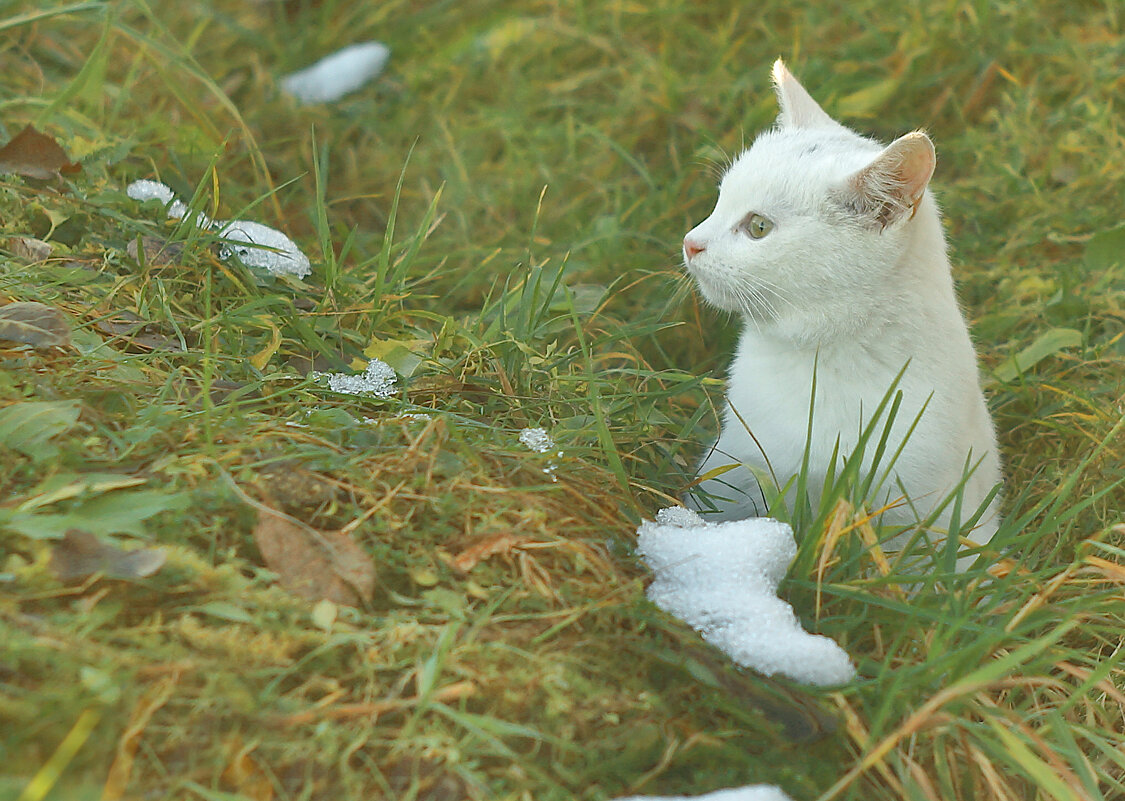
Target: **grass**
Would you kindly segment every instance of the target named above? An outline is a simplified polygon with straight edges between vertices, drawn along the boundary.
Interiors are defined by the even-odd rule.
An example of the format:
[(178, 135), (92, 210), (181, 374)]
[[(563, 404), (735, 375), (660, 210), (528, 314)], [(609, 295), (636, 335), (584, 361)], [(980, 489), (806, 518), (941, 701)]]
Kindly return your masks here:
[[(126, 1), (0, 6), (0, 134), (5, 141), (30, 122), (55, 137), (84, 168), (58, 185), (0, 175), (0, 294), (61, 308), (73, 328), (73, 349), (0, 351), (4, 501), (0, 508), (0, 741), (2, 798), (321, 799), (605, 799), (634, 792), (684, 794), (755, 782), (778, 783), (797, 799), (1111, 799), (1125, 794), (1123, 631), (1125, 267), (1120, 261), (1122, 21), (1114, 3), (907, 3), (894, 15), (870, 0), (837, 5), (535, 2), (160, 4)], [(714, 203), (713, 168), (774, 118), (767, 68), (779, 53), (831, 113), (886, 140), (923, 125), (939, 145), (938, 180), (963, 302), (972, 321), (1004, 450), (1008, 486), (1000, 579), (938, 575), (919, 587), (903, 567), (873, 562), (859, 476), (845, 475), (820, 508), (800, 513), (801, 553), (783, 589), (808, 627), (836, 638), (858, 663), (860, 679), (838, 690), (814, 690), (739, 672), (643, 599), (644, 572), (630, 552), (636, 522), (680, 493), (713, 422), (736, 326), (676, 292), (678, 240)], [(344, 528), (376, 564), (377, 588), (361, 606), (310, 603), (284, 590), (260, 558), (252, 498), (325, 532)], [(125, 184), (140, 177), (161, 179), (216, 219), (251, 218), (284, 229), (314, 261), (309, 280), (277, 279), (216, 260), (209, 239), (124, 196)], [(375, 37), (392, 47), (389, 69), (375, 84), (331, 106), (300, 108), (277, 93), (276, 77), (342, 45)], [(76, 527), (128, 546), (165, 547), (167, 562), (149, 578), (61, 583), (49, 565), (59, 536)], [(310, 370), (348, 370), (377, 355), (404, 375), (402, 392), (386, 401), (333, 395), (305, 377)], [(564, 456), (531, 454), (516, 437), (528, 425), (548, 428)], [(6, 238), (33, 234), (53, 245), (46, 261), (18, 256)], [(130, 258), (127, 248), (147, 236), (173, 242), (175, 257)]]

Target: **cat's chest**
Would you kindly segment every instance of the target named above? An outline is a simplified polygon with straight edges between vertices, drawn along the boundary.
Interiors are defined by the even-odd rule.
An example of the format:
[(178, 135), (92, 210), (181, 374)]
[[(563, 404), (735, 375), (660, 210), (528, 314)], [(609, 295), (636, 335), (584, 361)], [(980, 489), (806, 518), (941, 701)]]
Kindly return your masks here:
[[(854, 343), (831, 349), (800, 349), (746, 333), (742, 338), (728, 377), (728, 402), (754, 431), (772, 439), (803, 442), (808, 428), (810, 400), (815, 375), (816, 395), (813, 413), (814, 439), (834, 440), (838, 433), (846, 440), (852, 439), (863, 422), (869, 421), (906, 362), (906, 357), (896, 363), (891, 354), (869, 351)], [(923, 401), (909, 397), (929, 392), (917, 386), (909, 369), (899, 384), (910, 400)]]

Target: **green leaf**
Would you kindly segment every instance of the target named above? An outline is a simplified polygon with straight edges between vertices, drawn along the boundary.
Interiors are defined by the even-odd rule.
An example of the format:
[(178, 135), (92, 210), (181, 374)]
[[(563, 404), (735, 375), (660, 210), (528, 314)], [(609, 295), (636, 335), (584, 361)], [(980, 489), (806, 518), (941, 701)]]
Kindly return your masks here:
[(68, 431), (77, 424), (81, 409), (79, 401), (34, 401), (17, 403), (0, 410), (0, 445), (25, 454), (37, 462), (52, 458), (57, 454), (57, 450), (48, 444), (50, 439)]
[(426, 340), (402, 340), (373, 338), (363, 352), (366, 357), (378, 359), (389, 365), (396, 373), (408, 379), (425, 359), (417, 353), (432, 343)]
[(0, 525), (34, 539), (60, 539), (71, 529), (81, 529), (96, 535), (105, 536), (122, 533), (143, 537), (146, 533), (144, 521), (160, 512), (185, 509), (192, 500), (187, 493), (172, 494), (158, 490), (109, 492), (79, 503), (64, 512), (43, 514), (32, 511), (16, 511), (4, 510), (6, 514), (0, 516)]
[(1001, 382), (1010, 382), (1044, 359), (1064, 349), (1081, 345), (1083, 341), (1083, 334), (1075, 329), (1063, 328), (1052, 328), (1041, 335), (1030, 345), (997, 367), (994, 371), (995, 379)]
[(133, 476), (109, 473), (89, 473), (80, 475), (73, 473), (57, 473), (44, 480), (33, 490), (33, 494), (18, 506), (19, 512), (26, 512), (83, 495), (95, 495), (114, 490), (132, 487), (146, 483), (146, 479)]
[(203, 604), (191, 607), (191, 610), (232, 622), (252, 624), (257, 621), (245, 608), (226, 601), (210, 601)]

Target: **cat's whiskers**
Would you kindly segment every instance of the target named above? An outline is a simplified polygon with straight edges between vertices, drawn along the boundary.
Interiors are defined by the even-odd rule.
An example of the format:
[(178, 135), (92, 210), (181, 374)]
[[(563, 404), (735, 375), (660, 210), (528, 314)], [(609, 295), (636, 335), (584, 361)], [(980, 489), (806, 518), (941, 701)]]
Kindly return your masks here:
[(734, 305), (741, 309), (745, 312), (744, 317), (748, 319), (757, 331), (761, 333), (759, 317), (755, 312), (758, 307), (765, 305), (759, 293), (750, 285), (745, 282), (740, 281), (731, 284), (731, 292), (736, 302)]
[(780, 320), (780, 314), (772, 301), (768, 298), (763, 290), (770, 292), (780, 301), (785, 302), (785, 299), (776, 288), (766, 285), (766, 282), (757, 280), (753, 281), (741, 280), (735, 284), (740, 303), (747, 311), (752, 320), (757, 316), (753, 312), (759, 310), (774, 320)]

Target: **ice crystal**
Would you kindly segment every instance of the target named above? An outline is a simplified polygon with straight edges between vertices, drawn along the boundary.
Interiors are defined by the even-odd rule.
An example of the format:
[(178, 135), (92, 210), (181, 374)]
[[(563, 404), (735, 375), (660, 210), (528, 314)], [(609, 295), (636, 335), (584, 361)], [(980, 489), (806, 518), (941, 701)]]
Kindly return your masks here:
[(333, 391), (345, 394), (364, 395), (370, 394), (380, 398), (388, 398), (397, 392), (397, 376), (390, 366), (378, 359), (372, 359), (363, 374), (345, 374), (341, 373), (317, 374), (313, 377), (327, 379), (329, 388)]
[(519, 441), (529, 449), (538, 453), (544, 453), (554, 448), (555, 444), (553, 440), (544, 428), (524, 428), (519, 435)]

